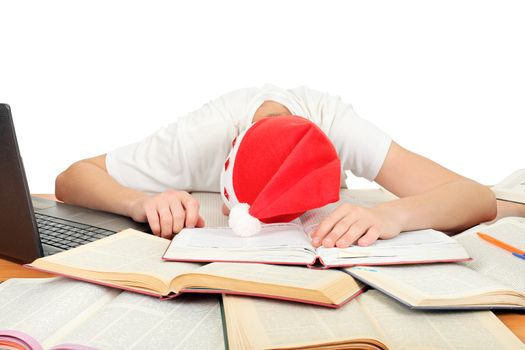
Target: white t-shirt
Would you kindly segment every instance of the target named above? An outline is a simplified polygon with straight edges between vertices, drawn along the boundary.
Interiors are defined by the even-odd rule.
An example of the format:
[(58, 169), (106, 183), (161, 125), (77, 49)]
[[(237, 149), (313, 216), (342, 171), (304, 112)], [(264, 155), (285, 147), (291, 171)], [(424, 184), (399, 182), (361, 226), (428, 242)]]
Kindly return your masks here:
[(319, 126), (333, 143), (342, 163), (342, 170), (350, 170), (354, 175), (365, 178), (371, 181), (375, 179), (384, 161), (391, 143), (391, 138), (372, 124), (356, 115), (351, 106), (342, 102), (340, 98), (303, 87), (291, 89), (283, 89), (270, 85), (266, 85), (261, 88), (247, 88), (233, 91), (207, 103), (199, 109), (184, 116), (139, 142), (116, 149), (107, 154), (106, 165), (109, 174), (122, 185), (147, 192), (162, 192), (170, 188), (188, 191), (205, 191), (220, 192), (220, 176), (222, 167), (231, 147), (231, 141), (241, 132), (249, 126), (256, 111), (264, 101), (271, 100), (284, 105), (293, 114), (307, 118)]

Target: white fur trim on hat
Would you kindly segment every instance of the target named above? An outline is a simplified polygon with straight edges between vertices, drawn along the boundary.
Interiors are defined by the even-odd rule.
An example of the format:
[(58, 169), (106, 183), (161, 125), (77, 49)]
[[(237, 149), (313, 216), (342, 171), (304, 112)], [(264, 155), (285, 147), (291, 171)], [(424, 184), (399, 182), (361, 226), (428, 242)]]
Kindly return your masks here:
[(258, 219), (254, 217), (249, 214), (249, 210), (250, 206), (246, 203), (239, 203), (232, 207), (229, 214), (229, 218), (228, 222), (230, 227), (236, 235), (243, 237), (247, 237), (252, 236), (260, 232), (262, 227), (261, 223)]

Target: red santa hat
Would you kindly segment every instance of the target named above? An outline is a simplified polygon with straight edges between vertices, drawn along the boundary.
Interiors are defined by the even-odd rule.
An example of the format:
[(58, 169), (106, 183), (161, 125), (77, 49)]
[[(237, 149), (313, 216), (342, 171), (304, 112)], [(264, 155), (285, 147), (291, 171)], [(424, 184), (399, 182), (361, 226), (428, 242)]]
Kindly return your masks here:
[(288, 222), (302, 215), (305, 211), (323, 206), (339, 200), (340, 176), (340, 161), (332, 144), (325, 134), (315, 124), (304, 118), (296, 116), (276, 116), (263, 119), (253, 124), (233, 140), (230, 153), (224, 165), (221, 177), (222, 199), (230, 210), (229, 224), (235, 233), (241, 236), (252, 236), (260, 231), (261, 223)]

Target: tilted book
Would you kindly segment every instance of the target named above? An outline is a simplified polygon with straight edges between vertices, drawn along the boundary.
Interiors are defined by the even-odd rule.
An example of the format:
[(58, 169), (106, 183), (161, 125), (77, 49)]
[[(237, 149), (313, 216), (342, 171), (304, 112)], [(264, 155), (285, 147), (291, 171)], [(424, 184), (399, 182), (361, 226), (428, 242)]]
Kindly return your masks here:
[(110, 236), (64, 252), (38, 259), (24, 266), (42, 271), (163, 298), (172, 298), (184, 293), (226, 293), (255, 295), (260, 297), (277, 298), (334, 307), (339, 307), (363, 291), (364, 286), (346, 273), (338, 270), (325, 271), (315, 270), (294, 266), (285, 266), (254, 264), (217, 263), (205, 264), (162, 261), (161, 256), (171, 242), (166, 239), (129, 229)]
[(458, 235), (454, 238), (466, 248), (473, 260), (463, 263), (424, 265), (426, 266), (354, 267), (345, 270), (352, 276), (396, 299), (412, 308), (423, 309), (506, 309), (525, 310), (525, 261), (500, 248), (481, 239), (475, 232), (482, 232), (525, 251), (525, 218), (506, 218), (490, 225), (482, 224)]

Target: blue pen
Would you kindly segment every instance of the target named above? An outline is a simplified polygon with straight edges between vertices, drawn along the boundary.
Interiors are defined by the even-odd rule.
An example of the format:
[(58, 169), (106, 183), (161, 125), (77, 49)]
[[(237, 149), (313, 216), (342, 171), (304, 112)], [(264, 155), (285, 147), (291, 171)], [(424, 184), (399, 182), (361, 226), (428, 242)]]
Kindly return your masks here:
[(520, 254), (513, 252), (512, 254), (515, 256), (525, 260), (525, 254)]

